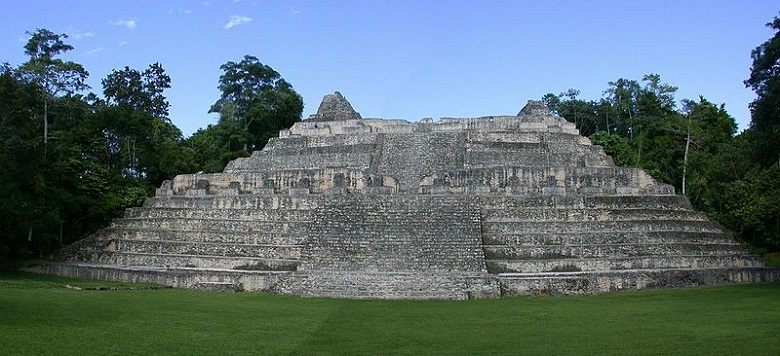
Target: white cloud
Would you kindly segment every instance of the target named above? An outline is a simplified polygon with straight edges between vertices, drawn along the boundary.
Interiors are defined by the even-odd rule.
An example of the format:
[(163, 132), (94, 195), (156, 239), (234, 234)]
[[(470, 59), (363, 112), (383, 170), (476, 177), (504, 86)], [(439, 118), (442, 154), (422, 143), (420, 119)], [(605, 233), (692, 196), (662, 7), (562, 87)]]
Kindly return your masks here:
[(235, 16), (231, 16), (230, 20), (223, 26), (225, 29), (229, 29), (233, 27), (251, 22), (253, 19), (249, 17), (243, 16), (239, 16), (233, 15)]
[(121, 47), (126, 45), (127, 43), (128, 45), (128, 41), (122, 41), (118, 43), (118, 46)]
[(208, 6), (211, 5), (211, 2), (209, 1), (203, 1), (200, 3), (204, 6)]
[(178, 9), (171, 9), (169, 10), (169, 14), (177, 14), (184, 15), (191, 14), (193, 10), (189, 9), (180, 8)]
[(80, 40), (89, 38), (96, 37), (96, 33), (89, 31), (84, 32), (72, 26), (67, 26), (65, 30), (65, 32), (68, 36), (68, 37), (76, 40)]
[(92, 55), (94, 54), (105, 50), (105, 48), (101, 47), (99, 47), (85, 52), (84, 55), (87, 56)]
[(83, 32), (73, 31), (68, 35), (72, 38), (79, 40), (87, 38), (91, 38), (96, 36), (95, 33), (91, 32)]
[(289, 7), (288, 8), (288, 15), (294, 16), (300, 14), (301, 11), (297, 7), (291, 6)]
[(124, 20), (110, 21), (110, 24), (118, 26), (122, 26), (127, 28), (131, 30), (135, 29), (137, 26), (137, 20), (135, 19), (127, 19), (129, 20)]

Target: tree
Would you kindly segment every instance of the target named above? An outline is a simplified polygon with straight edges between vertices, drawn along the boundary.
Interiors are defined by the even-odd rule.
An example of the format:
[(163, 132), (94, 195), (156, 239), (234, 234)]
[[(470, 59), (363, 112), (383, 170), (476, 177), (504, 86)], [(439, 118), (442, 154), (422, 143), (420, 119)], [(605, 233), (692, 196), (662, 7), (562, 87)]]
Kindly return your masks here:
[(725, 207), (723, 217), (725, 224), (737, 232), (742, 239), (763, 252), (780, 251), (780, 204), (780, 166), (773, 165), (765, 169), (753, 169), (743, 178), (727, 184), (724, 194)]
[(220, 121), (238, 121), (249, 134), (249, 139), (245, 144), (245, 149), (250, 152), (263, 147), (271, 137), (277, 136), (279, 130), (287, 128), (299, 121), (303, 108), (303, 101), (300, 95), (274, 70), (269, 66), (262, 64), (256, 57), (247, 55), (239, 62), (228, 62), (219, 67), (225, 72), (220, 77), (218, 87), (222, 93), (220, 98), (213, 104), (209, 112), (221, 114)]
[(105, 101), (98, 101), (96, 111), (100, 119), (105, 141), (108, 167), (121, 170), (125, 175), (147, 179), (154, 186), (180, 172), (187, 171), (192, 167), (191, 155), (181, 149), (178, 143), (181, 139), (181, 131), (173, 125), (168, 117), (169, 104), (164, 94), (164, 90), (170, 88), (170, 78), (159, 63), (153, 63), (146, 70), (140, 71), (127, 67), (121, 70), (115, 70), (102, 80)]
[(89, 88), (85, 81), (89, 74), (81, 65), (71, 61), (65, 62), (55, 57), (73, 49), (73, 47), (63, 42), (68, 36), (64, 34), (56, 34), (46, 29), (38, 29), (32, 33), (28, 32), (31, 36), (24, 48), (26, 54), (30, 57), (28, 61), (22, 64), (19, 71), (25, 79), (40, 86), (43, 91), (43, 142), (45, 147), (48, 141), (49, 123), (49, 108), (54, 98), (62, 94), (68, 95)]
[(674, 96), (677, 88), (662, 82), (659, 74), (648, 74), (643, 76), (641, 82), (622, 78), (610, 83), (608, 90), (604, 92), (605, 96), (599, 104), (595, 105), (596, 119), (600, 121), (605, 116), (605, 125), (616, 128), (609, 131), (626, 137), (635, 155), (634, 162), (646, 170), (658, 180), (680, 187), (680, 180), (684, 149), (682, 145), (685, 125), (682, 116), (675, 109), (676, 104)]
[(618, 81), (608, 83), (609, 87), (604, 93), (607, 101), (610, 105), (612, 109), (612, 120), (616, 129), (615, 133), (626, 136), (633, 139), (634, 131), (633, 127), (637, 109), (637, 100), (640, 89), (639, 83), (633, 80), (629, 80), (621, 77)]
[(181, 132), (170, 122), (164, 90), (170, 87), (170, 78), (158, 62), (141, 71), (128, 68), (114, 71), (103, 80), (105, 99), (91, 93), (85, 96), (77, 92), (88, 87), (83, 83), (88, 74), (81, 65), (57, 58), (73, 48), (63, 41), (68, 37), (41, 28), (33, 34), (24, 49), (30, 60), (19, 66), (0, 63), (0, 167), (0, 227), (0, 259), (41, 257), (106, 225), (128, 207), (139, 205), (163, 180), (184, 172), (191, 172), (194, 167), (194, 151), (182, 144)]
[(163, 94), (164, 90), (169, 89), (171, 80), (160, 63), (156, 62), (152, 64), (143, 72), (127, 67), (120, 71), (115, 70), (101, 81), (104, 88), (103, 92), (109, 105), (128, 106), (134, 110), (142, 111), (152, 116), (169, 122), (168, 115), (169, 103)]
[[(721, 161), (728, 161), (727, 168), (732, 168), (735, 179), (723, 185), (724, 197), (721, 215), (725, 225), (738, 232), (742, 238), (761, 250), (768, 252), (780, 250), (780, 161), (780, 18), (776, 17), (766, 25), (774, 31), (774, 35), (752, 51), (751, 56), (753, 61), (750, 70), (750, 77), (743, 83), (755, 92), (758, 97), (750, 104), (751, 114), (751, 124), (748, 130), (739, 135), (737, 142), (740, 144), (731, 156)], [(728, 169), (721, 169), (723, 176), (728, 176)]]
[(210, 125), (204, 129), (200, 129), (185, 141), (184, 145), (190, 149), (193, 153), (196, 170), (208, 173), (222, 172), (228, 162), (237, 158), (249, 156), (249, 153), (244, 148), (245, 143), (249, 140), (248, 133), (237, 121), (224, 121), (214, 125)]
[(694, 177), (694, 185), (695, 191), (690, 196), (692, 200), (697, 201), (705, 191), (710, 189), (716, 183), (710, 180), (709, 174), (705, 172), (711, 164), (710, 160), (722, 150), (726, 149), (726, 145), (730, 144), (737, 129), (737, 125), (733, 117), (728, 114), (723, 104), (718, 106), (710, 102), (701, 95), (698, 101), (686, 100), (682, 101), (684, 115), (686, 124), (684, 129), (685, 135), (685, 149), (683, 165), (682, 188), (682, 194), (688, 194), (687, 181), (689, 171)]
[(38, 136), (38, 128), (32, 119), (33, 114), (42, 108), (40, 88), (34, 84), (20, 80), (14, 71), (5, 65), (0, 75), (0, 167), (0, 224), (3, 228), (0, 232), (0, 257), (16, 255), (27, 255), (31, 249), (32, 233), (40, 230), (42, 214), (32, 214), (43, 211), (43, 205), (41, 199), (42, 184), (40, 155), (42, 146)]
[(661, 82), (660, 74), (652, 73), (643, 76), (642, 81), (646, 84), (640, 92), (639, 106), (640, 110), (646, 110), (650, 108), (659, 110), (674, 111), (675, 107), (675, 101), (674, 94), (678, 89), (677, 87)]
[[(716, 105), (701, 96), (696, 100), (682, 100), (682, 106), (679, 110), (675, 99), (676, 87), (663, 82), (659, 74), (647, 74), (639, 81), (622, 78), (609, 83), (600, 101), (584, 101), (578, 98), (578, 92), (571, 89), (558, 95), (546, 94), (542, 99), (554, 112), (573, 122), (593, 122), (594, 131), (589, 137), (594, 144), (601, 145), (618, 166), (640, 166), (659, 181), (673, 185), (690, 199), (695, 208), (702, 210), (760, 253), (780, 250), (780, 173), (780, 61), (780, 20), (776, 19), (768, 25), (776, 30), (774, 37), (754, 50), (751, 77), (744, 83), (756, 91), (758, 98), (751, 104), (752, 118), (751, 128), (734, 137), (738, 125), (722, 105)], [(582, 132), (585, 125), (577, 124)]]
[(636, 165), (635, 157), (636, 156), (629, 140), (625, 137), (615, 134), (611, 134), (605, 131), (600, 131), (593, 134), (590, 138), (594, 144), (602, 146), (607, 154), (611, 156), (616, 165), (624, 167), (631, 167)]
[(759, 141), (755, 154), (758, 161), (765, 165), (772, 164), (780, 164), (780, 17), (775, 17), (772, 22), (765, 25), (775, 31), (774, 35), (768, 40), (753, 50), (751, 56), (753, 61), (750, 71), (750, 77), (743, 83), (757, 94), (757, 98), (750, 104), (751, 114), (751, 129), (755, 130)]
[(551, 93), (546, 94), (542, 99), (551, 111), (574, 123), (582, 135), (589, 136), (599, 130), (599, 123), (598, 114), (596, 109), (597, 103), (592, 101), (590, 102), (578, 99), (580, 91), (575, 89), (568, 89), (567, 91), (559, 94), (557, 96)]

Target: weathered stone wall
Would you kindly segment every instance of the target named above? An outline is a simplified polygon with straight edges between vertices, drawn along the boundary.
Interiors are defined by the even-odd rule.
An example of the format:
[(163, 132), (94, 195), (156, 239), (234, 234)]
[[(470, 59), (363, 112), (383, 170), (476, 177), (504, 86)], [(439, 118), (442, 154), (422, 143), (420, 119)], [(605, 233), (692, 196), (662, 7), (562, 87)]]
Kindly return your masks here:
[(401, 120), (362, 119), (338, 92), (311, 119), (298, 123), (270, 141), (264, 150), (231, 162), (221, 174), (184, 174), (164, 183), (142, 207), (130, 209), (111, 226), (63, 250), (60, 257), (70, 262), (42, 267), (38, 270), (79, 277), (152, 282), (197, 289), (255, 290), (311, 296), (360, 298), (459, 299), (533, 293), (574, 294), (671, 286), (780, 280), (779, 270), (769, 269), (700, 213), (693, 211), (689, 201), (639, 169), (616, 167), (602, 149), (578, 134), (574, 125), (549, 113), (540, 103), (531, 103), (517, 116), (491, 116), (479, 118), (424, 120), (416, 124)]
[(290, 285), (289, 280), (295, 278), (293, 272), (275, 271), (243, 271), (189, 268), (143, 267), (108, 265), (99, 265), (83, 263), (72, 263), (68, 264), (51, 264), (29, 269), (34, 272), (53, 274), (85, 279), (140, 283), (153, 283), (180, 288), (225, 290), (227, 285), (229, 289), (237, 291), (273, 291), (280, 285)]
[(309, 230), (301, 270), (320, 271), (418, 272), (486, 272), (481, 238), (479, 209), (466, 199), (451, 197), (355, 196), (338, 199), (316, 209)]
[(333, 94), (329, 94), (325, 95), (318, 109), (317, 113), (309, 117), (308, 121), (336, 121), (361, 119), (361, 116), (354, 110), (349, 102), (337, 91)]
[(662, 288), (673, 288), (694, 286), (765, 282), (780, 280), (780, 269), (772, 268), (724, 268), (722, 269), (672, 269), (590, 272), (565, 272), (529, 274), (503, 274), (498, 277), (502, 296), (526, 295), (530, 294), (543, 295), (575, 295), (601, 293), (628, 290)]
[(423, 134), (416, 133), (403, 135), (383, 135), (376, 173), (380, 175), (387, 175), (397, 178), (400, 192), (417, 192), (423, 178), (432, 176), (439, 172), (444, 172), (463, 167), (463, 160), (465, 135), (461, 133), (437, 133)]

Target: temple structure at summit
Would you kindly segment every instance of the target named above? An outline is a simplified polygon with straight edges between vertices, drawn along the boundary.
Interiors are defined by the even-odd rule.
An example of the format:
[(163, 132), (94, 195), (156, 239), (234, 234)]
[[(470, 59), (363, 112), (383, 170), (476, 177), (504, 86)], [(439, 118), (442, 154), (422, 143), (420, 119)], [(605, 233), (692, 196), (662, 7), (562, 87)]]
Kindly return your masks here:
[(164, 183), (142, 207), (133, 208), (107, 228), (63, 250), (63, 261), (40, 267), (40, 271), (72, 276), (115, 280), (155, 282), (178, 287), (259, 291), (306, 296), (352, 298), (454, 299), (487, 298), (523, 294), (582, 294), (620, 290), (780, 280), (779, 270), (767, 268), (703, 214), (693, 210), (688, 200), (640, 169), (617, 167), (603, 149), (579, 134), (573, 124), (553, 114), (540, 102), (530, 101), (517, 115), (462, 118), (425, 119), (419, 122), (362, 118), (340, 93), (326, 95), (318, 112), (272, 139), (264, 149), (229, 163), (222, 174), (184, 174)]

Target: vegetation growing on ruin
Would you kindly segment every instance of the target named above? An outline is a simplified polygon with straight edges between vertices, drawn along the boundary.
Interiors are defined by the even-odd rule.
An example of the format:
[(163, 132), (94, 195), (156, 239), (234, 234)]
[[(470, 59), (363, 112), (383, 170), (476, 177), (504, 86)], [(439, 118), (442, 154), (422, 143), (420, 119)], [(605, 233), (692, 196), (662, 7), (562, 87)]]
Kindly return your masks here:
[(147, 354), (185, 355), (200, 354), (574, 354), (582, 355), (669, 354), (780, 354), (777, 336), (780, 331), (780, 283), (634, 292), (574, 297), (524, 297), (493, 300), (447, 301), (375, 301), (316, 299), (249, 293), (199, 292), (175, 289), (145, 290), (79, 290), (65, 286), (79, 287), (117, 285), (109, 282), (72, 280), (67, 278), (13, 273), (0, 273), (0, 341), (5, 355), (54, 354), (60, 355)]

